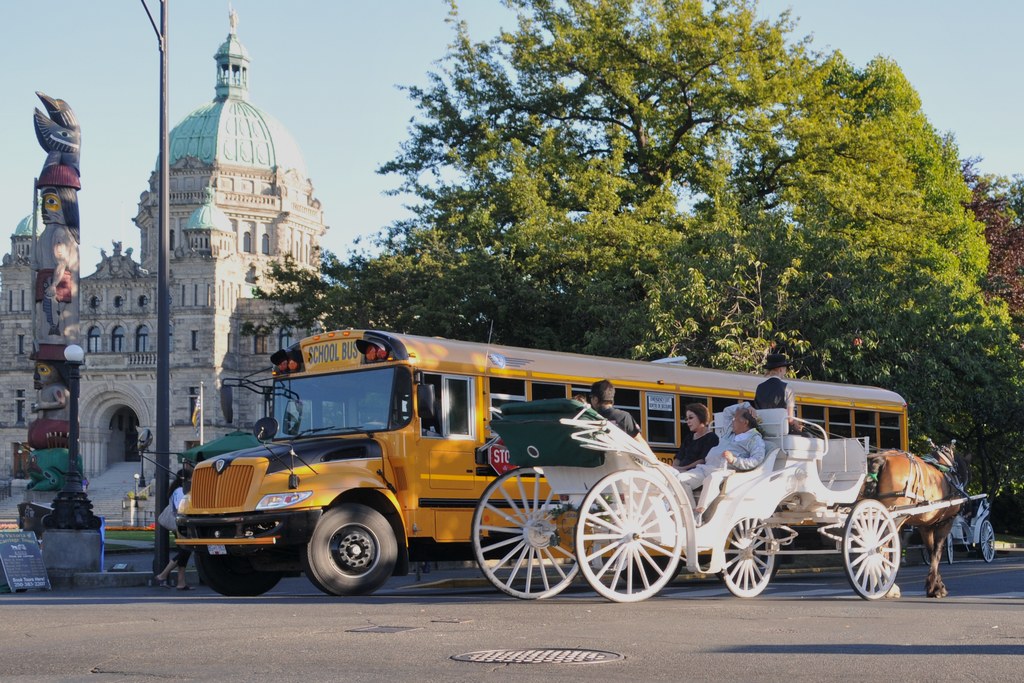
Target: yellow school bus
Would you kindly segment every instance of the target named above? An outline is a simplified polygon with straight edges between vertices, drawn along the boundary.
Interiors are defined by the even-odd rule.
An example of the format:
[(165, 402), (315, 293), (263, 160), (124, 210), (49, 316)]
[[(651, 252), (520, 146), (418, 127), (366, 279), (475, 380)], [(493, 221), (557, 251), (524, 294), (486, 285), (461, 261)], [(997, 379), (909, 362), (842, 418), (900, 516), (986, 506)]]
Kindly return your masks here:
[[(752, 399), (760, 376), (691, 367), (677, 363), (622, 360), (374, 331), (345, 330), (314, 335), (273, 354), (273, 417), (259, 421), (253, 430), (265, 444), (200, 462), (193, 473), (191, 490), (180, 511), (178, 545), (194, 547), (203, 581), (224, 595), (258, 595), (272, 588), (282, 577), (303, 572), (320, 590), (333, 595), (365, 594), (379, 588), (390, 576), (406, 574), (413, 562), (473, 558), (470, 536), (473, 509), (485, 488), (505, 466), (502, 449), (491, 440), (489, 419), (504, 403), (585, 395), (594, 381), (610, 378), (616, 386), (616, 407), (631, 413), (654, 451), (668, 463), (681, 443), (686, 403), (701, 401), (717, 412), (736, 401)], [(907, 448), (906, 403), (897, 393), (877, 388), (792, 379), (800, 418), (819, 423), (831, 436), (867, 438), (872, 447)]]

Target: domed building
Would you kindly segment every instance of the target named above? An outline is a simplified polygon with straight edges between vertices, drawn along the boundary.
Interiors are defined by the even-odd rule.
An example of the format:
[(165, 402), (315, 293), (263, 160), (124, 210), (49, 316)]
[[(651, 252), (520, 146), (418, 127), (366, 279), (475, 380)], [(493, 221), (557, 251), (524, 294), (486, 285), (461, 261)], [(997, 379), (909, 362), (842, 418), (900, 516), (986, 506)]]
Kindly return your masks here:
[[(246, 429), (264, 413), (264, 396), (236, 389), (226, 415), (218, 396), (222, 380), (229, 377), (268, 378), (269, 355), (306, 331), (265, 330), (270, 303), (252, 298), (252, 291), (273, 263), (289, 257), (311, 269), (319, 266), (318, 246), (327, 228), (299, 147), (282, 124), (249, 101), (250, 57), (237, 35), (234, 14), (228, 37), (215, 53), (215, 98), (186, 115), (170, 132), (169, 281), (171, 300), (170, 383), (171, 451), (181, 452), (200, 441), (191, 419), (197, 395), (203, 386), (203, 428), (206, 441), (236, 429)], [(115, 242), (109, 255), (104, 250), (93, 274), (81, 276), (81, 344), (87, 352), (81, 385), (81, 453), (87, 478), (121, 461), (140, 461), (136, 446), (139, 429), (156, 427), (156, 312), (159, 174), (155, 169), (140, 200), (134, 221), (140, 231), (140, 254)], [(15, 454), (13, 470), (18, 469), (20, 443), (24, 441), (35, 395), (32, 379), (32, 273), (28, 263), (33, 239), (32, 217), (25, 217), (11, 237), (11, 249), (0, 266), (0, 353), (12, 360), (0, 373), (0, 452)], [(145, 477), (152, 476), (152, 465), (146, 464)]]

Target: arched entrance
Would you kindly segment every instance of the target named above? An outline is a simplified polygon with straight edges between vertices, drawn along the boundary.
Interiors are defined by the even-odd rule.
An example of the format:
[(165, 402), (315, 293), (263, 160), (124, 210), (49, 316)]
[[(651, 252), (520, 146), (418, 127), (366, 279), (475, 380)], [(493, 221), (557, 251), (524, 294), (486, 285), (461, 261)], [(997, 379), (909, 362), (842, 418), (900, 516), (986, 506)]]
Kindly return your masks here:
[(139, 462), (140, 458), (138, 450), (138, 432), (139, 420), (135, 412), (130, 408), (123, 406), (118, 408), (110, 418), (109, 428), (110, 434), (107, 449), (107, 466), (120, 462)]

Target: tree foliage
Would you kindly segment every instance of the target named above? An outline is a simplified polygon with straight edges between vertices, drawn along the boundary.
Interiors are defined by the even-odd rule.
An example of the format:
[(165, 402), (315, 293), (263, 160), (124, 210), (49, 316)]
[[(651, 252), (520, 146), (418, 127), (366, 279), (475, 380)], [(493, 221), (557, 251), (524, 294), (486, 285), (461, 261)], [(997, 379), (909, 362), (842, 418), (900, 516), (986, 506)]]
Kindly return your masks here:
[(837, 52), (821, 54), (793, 36), (790, 18), (758, 19), (752, 0), (506, 0), (518, 17), (515, 27), (485, 42), (473, 42), (453, 5), (454, 42), (425, 87), (407, 90), (419, 110), (399, 154), (380, 169), (401, 179), (399, 190), (416, 196), (412, 219), (394, 223), (378, 236), (376, 254), (324, 255), (322, 279), (285, 263), (263, 295), (294, 305), (299, 325), (361, 326), (604, 355), (644, 358), (685, 354), (694, 364), (747, 371), (756, 369), (770, 345), (786, 348), (805, 377), (889, 386), (909, 399), (914, 436), (961, 435), (975, 451), (1017, 429), (1007, 426), (1020, 412), (1021, 350), (1003, 299), (1019, 261), (1007, 259), (1003, 282), (989, 276), (989, 253), (977, 198), (965, 181), (954, 141), (931, 126), (915, 91), (895, 62), (880, 58), (858, 68)]

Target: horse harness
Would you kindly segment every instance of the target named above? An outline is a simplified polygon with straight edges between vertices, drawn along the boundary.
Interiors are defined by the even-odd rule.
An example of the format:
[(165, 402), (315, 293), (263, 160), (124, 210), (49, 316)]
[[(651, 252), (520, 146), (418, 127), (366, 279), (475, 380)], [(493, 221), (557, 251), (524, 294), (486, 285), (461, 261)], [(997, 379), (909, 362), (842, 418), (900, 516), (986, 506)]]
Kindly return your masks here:
[(925, 462), (939, 470), (950, 485), (952, 489), (967, 496), (959, 479), (956, 475), (955, 464), (950, 461), (946, 453), (939, 450), (927, 456), (919, 457), (907, 452), (902, 453), (908, 460), (910, 473), (905, 482), (903, 490), (877, 494), (875, 499), (889, 498), (889, 497), (910, 499), (916, 503), (931, 503), (924, 495), (925, 482), (921, 462)]

